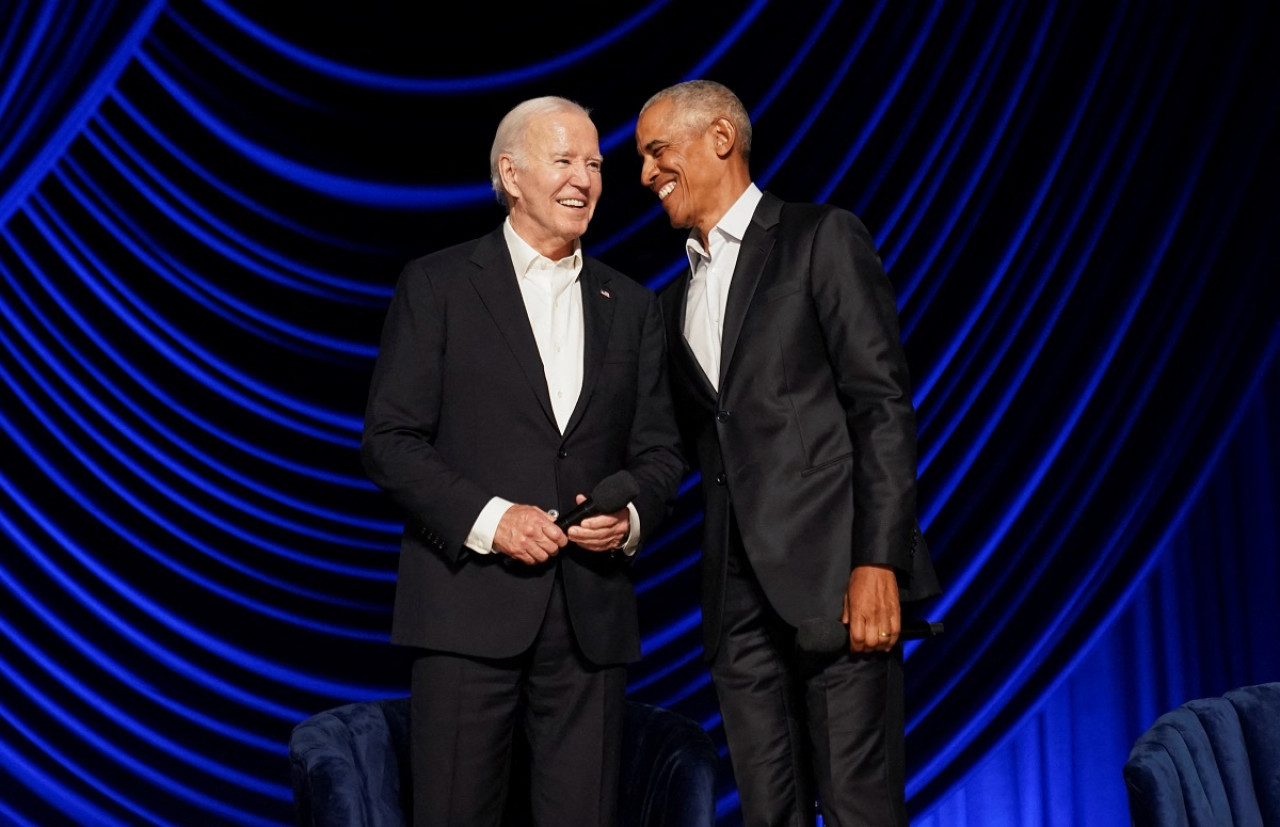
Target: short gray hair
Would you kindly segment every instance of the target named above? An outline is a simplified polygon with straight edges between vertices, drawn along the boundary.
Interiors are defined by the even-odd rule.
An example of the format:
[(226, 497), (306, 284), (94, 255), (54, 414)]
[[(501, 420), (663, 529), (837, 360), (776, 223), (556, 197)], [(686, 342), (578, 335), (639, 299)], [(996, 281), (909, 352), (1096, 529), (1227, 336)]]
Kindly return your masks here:
[(526, 160), (525, 155), (526, 138), (531, 123), (540, 116), (563, 112), (574, 112), (590, 117), (590, 111), (574, 101), (559, 96), (545, 96), (527, 100), (517, 105), (506, 114), (498, 126), (490, 154), (490, 170), (491, 184), (499, 204), (509, 210), (510, 206), (506, 191), (503, 186), (499, 169), (499, 157), (504, 154), (511, 155), (517, 168), (523, 166)]
[(670, 100), (684, 124), (693, 129), (705, 129), (717, 118), (724, 117), (730, 120), (738, 133), (738, 146), (744, 161), (750, 158), (752, 130), (749, 114), (738, 97), (724, 85), (711, 80), (695, 79), (673, 85), (654, 94), (641, 108), (640, 115), (659, 101)]

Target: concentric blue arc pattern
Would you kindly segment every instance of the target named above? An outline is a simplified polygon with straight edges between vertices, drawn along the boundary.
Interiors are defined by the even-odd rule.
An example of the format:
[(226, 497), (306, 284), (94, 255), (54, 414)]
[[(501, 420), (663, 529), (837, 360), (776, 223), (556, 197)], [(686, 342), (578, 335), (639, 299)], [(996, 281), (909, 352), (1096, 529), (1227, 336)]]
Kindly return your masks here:
[[(605, 191), (585, 247), (656, 290), (682, 270), (682, 239), (640, 183), (632, 136), (636, 111), (656, 89), (689, 77), (717, 78), (737, 90), (754, 117), (753, 171), (762, 186), (787, 199), (826, 201), (856, 211), (872, 230), (897, 293), (919, 415), (921, 520), (947, 591), (917, 613), (945, 622), (945, 634), (907, 648), (909, 803), (916, 824), (1052, 825), (1128, 823), (1120, 770), (1130, 743), (1165, 708), (1235, 686), (1280, 679), (1273, 608), (1280, 603), (1280, 379), (1279, 51), (1267, 3), (905, 2), (644, 2), (410, 13), (393, 4), (258, 4), (238, 0), (79, 2), (12, 0), (0, 6), (0, 763), (0, 824), (286, 825), (293, 820), (286, 742), (304, 717), (348, 701), (406, 694), (408, 654), (387, 643), (400, 520), (360, 468), (357, 446), (368, 381), (393, 281), (406, 259), (488, 232), (502, 219), (487, 182), (487, 154), (497, 120), (519, 100), (562, 94), (591, 108), (605, 150)], [(629, 672), (631, 697), (682, 711), (724, 741), (698, 638), (698, 480), (692, 476), (636, 566), (646, 654)], [(725, 827), (741, 822), (727, 753), (722, 753), (717, 812)]]

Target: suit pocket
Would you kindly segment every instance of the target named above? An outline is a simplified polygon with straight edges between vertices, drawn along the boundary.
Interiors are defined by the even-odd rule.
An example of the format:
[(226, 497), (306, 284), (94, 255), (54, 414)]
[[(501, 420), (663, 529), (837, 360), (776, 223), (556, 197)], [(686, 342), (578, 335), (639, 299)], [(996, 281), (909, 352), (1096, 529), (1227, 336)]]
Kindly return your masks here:
[(833, 459), (817, 464), (801, 471), (801, 477), (807, 477), (830, 467), (849, 462), (854, 454), (850, 452)]
[(803, 289), (803, 284), (798, 281), (789, 281), (774, 286), (762, 292), (759, 296), (759, 303), (766, 304), (778, 300), (799, 292)]

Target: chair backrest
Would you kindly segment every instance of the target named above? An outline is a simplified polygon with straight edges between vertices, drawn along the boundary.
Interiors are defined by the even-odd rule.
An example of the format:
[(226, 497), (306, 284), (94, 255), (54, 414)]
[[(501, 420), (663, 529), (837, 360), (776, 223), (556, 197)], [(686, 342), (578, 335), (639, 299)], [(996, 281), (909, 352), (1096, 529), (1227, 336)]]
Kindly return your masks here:
[[(300, 827), (329, 827), (358, 824), (370, 827), (402, 827), (412, 784), (408, 776), (409, 698), (399, 697), (343, 705), (312, 716), (295, 726), (289, 743), (296, 821)], [(626, 704), (620, 786), (620, 827), (714, 827), (714, 793), (718, 755), (712, 740), (695, 721), (666, 709), (628, 700)]]
[(715, 786), (719, 754), (709, 736), (698, 724), (684, 716), (663, 708), (627, 700), (625, 712), (623, 748), (620, 775), (619, 827), (715, 827)]
[(328, 827), (332, 825), (364, 825), (368, 827), (400, 827), (405, 824), (403, 797), (409, 793), (403, 771), (407, 766), (408, 698), (390, 698), (373, 701), (351, 703), (318, 713), (294, 727), (289, 746), (296, 821), (300, 827)]
[(1128, 792), (1131, 821), (1138, 827), (1238, 827), (1280, 824), (1280, 682), (1231, 689), (1221, 697), (1192, 700), (1160, 716), (1146, 732), (1137, 739), (1122, 771)]

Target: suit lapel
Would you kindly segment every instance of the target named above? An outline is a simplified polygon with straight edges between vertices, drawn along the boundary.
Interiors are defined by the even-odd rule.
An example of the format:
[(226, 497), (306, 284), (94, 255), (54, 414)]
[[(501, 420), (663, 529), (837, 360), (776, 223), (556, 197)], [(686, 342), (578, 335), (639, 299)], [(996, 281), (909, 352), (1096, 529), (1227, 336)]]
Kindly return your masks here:
[(583, 416), (600, 373), (613, 321), (616, 303), (609, 288), (609, 279), (598, 276), (584, 255), (583, 267), (579, 277), (584, 333), (584, 358), (582, 387), (577, 402), (564, 431), (566, 436), (576, 428)]
[(493, 319), (496, 327), (527, 380), (550, 423), (557, 428), (546, 383), (545, 372), (502, 232), (501, 228), (481, 240), (473, 254), (472, 263), (478, 267), (470, 276), (475, 290)]
[(722, 336), (719, 388), (723, 389), (728, 371), (744, 320), (775, 239), (775, 229), (778, 223), (783, 201), (765, 191), (753, 215), (752, 220), (743, 238), (727, 298)]

